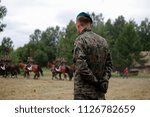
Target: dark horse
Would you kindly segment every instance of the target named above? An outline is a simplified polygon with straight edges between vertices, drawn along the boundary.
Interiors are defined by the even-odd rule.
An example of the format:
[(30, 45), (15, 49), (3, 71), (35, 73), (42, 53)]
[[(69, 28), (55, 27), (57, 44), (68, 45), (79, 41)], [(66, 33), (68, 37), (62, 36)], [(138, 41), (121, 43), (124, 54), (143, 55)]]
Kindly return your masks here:
[(15, 76), (17, 79), (17, 75), (20, 74), (19, 66), (14, 64), (9, 64), (7, 65), (6, 66), (6, 70), (8, 70), (8, 71), (11, 75), (11, 77)]
[(61, 74), (63, 74), (65, 79), (67, 78), (66, 72), (68, 74), (69, 78), (69, 80), (72, 80), (73, 76), (73, 71), (70, 66), (66, 65), (60, 65), (58, 68), (54, 63), (48, 62), (47, 67), (50, 68), (50, 69), (52, 73), (52, 80), (54, 77), (57, 78), (56, 75), (59, 74), (59, 78), (61, 81), (62, 77), (61, 79)]
[(0, 69), (1, 75), (5, 76), (3, 77), (8, 77), (10, 74), (12, 78), (14, 75), (17, 79), (17, 75), (20, 74), (19, 66), (14, 64), (2, 63), (0, 65)]
[(24, 71), (24, 77), (26, 78), (27, 76), (27, 79), (30, 75), (29, 72), (31, 72), (35, 73), (34, 78), (34, 79), (38, 79), (40, 76), (40, 72), (43, 77), (43, 72), (40, 66), (36, 64), (32, 64), (31, 66), (31, 70), (30, 68), (29, 70), (27, 64), (21, 63), (19, 63), (19, 67)]

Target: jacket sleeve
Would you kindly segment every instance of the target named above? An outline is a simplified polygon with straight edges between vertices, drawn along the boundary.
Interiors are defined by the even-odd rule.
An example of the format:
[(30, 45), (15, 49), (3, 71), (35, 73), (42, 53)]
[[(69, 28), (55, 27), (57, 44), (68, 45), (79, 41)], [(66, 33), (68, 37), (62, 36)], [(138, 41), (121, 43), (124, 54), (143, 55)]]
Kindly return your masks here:
[(83, 41), (81, 40), (77, 40), (74, 48), (73, 55), (73, 60), (76, 66), (76, 74), (79, 74), (83, 80), (84, 80), (89, 83), (97, 83), (98, 81), (96, 77), (94, 76), (92, 72), (88, 66), (87, 61), (86, 63), (86, 58), (85, 49), (86, 49), (84, 45), (83, 46)]
[(109, 51), (107, 55), (105, 66), (105, 73), (104, 78), (105, 80), (109, 80), (111, 76), (112, 66), (112, 61), (110, 51)]

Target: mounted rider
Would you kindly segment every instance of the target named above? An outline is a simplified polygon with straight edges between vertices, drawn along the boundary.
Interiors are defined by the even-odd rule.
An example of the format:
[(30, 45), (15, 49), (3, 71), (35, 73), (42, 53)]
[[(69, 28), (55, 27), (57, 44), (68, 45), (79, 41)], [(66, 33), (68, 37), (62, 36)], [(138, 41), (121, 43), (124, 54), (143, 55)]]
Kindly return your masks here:
[(32, 69), (33, 60), (32, 57), (28, 57), (26, 69), (27, 70), (31, 71)]
[(65, 67), (65, 63), (66, 63), (65, 59), (62, 57), (58, 58), (55, 60), (55, 70), (58, 72), (62, 71), (61, 70), (61, 68)]

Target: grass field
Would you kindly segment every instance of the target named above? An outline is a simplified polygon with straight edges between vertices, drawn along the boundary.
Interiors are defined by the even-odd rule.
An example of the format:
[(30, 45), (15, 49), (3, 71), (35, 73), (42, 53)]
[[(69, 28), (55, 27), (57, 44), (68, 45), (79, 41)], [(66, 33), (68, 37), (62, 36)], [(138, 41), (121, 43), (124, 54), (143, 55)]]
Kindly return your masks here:
[[(39, 79), (40, 80), (34, 80), (33, 77), (33, 73), (30, 78), (31, 79), (24, 79), (22, 75), (19, 75), (18, 78), (4, 78), (0, 77), (0, 99), (7, 99), (12, 100), (16, 99), (18, 100), (23, 99), (28, 100), (26, 99), (40, 100), (38, 99), (47, 100), (72, 100), (73, 98), (73, 93), (74, 83), (72, 79), (72, 81), (64, 80), (52, 80), (51, 77), (50, 71), (44, 70), (44, 76)], [(106, 99), (113, 100), (149, 100), (150, 98), (150, 75), (148, 75), (140, 74), (139, 76), (135, 77), (130, 77), (127, 79), (123, 79), (118, 76), (115, 76), (110, 79), (109, 88), (108, 92), (106, 95)]]

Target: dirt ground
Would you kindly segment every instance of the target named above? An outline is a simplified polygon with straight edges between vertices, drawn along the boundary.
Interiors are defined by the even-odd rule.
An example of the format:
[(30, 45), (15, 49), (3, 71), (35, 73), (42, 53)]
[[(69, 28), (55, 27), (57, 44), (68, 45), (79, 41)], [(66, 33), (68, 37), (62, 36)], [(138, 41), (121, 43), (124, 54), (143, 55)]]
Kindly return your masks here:
[[(66, 81), (68, 80), (61, 81), (57, 80), (53, 80), (49, 77), (42, 77), (38, 80), (35, 80), (31, 78), (29, 79), (25, 79), (21, 76), (17, 77), (19, 78), (4, 78), (0, 77), (0, 99), (3, 100), (7, 99), (10, 100), (46, 100), (72, 100), (73, 98), (73, 81)], [(127, 100), (125, 99), (134, 100), (150, 100), (150, 78), (131, 78), (127, 79), (115, 78), (111, 78), (110, 80), (108, 93), (106, 95), (106, 99), (113, 100)]]

